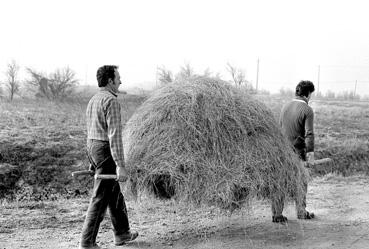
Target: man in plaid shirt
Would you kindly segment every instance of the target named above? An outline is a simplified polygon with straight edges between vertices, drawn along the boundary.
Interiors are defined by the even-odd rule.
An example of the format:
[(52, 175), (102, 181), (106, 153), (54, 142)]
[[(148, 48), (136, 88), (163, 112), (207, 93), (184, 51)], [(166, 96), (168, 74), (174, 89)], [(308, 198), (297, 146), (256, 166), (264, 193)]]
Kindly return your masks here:
[(138, 233), (130, 231), (125, 202), (119, 186), (118, 181), (126, 181), (128, 177), (124, 161), (120, 105), (117, 99), (118, 89), (121, 83), (117, 66), (106, 65), (99, 68), (97, 72), (97, 80), (100, 91), (92, 97), (88, 104), (86, 112), (87, 130), (87, 145), (88, 155), (92, 170), (99, 174), (117, 174), (117, 180), (107, 180), (95, 179), (93, 193), (89, 206), (83, 227), (80, 248), (100, 248), (96, 243), (96, 239), (101, 221), (103, 220), (107, 208), (109, 208), (113, 228), (115, 245), (122, 245), (137, 238)]

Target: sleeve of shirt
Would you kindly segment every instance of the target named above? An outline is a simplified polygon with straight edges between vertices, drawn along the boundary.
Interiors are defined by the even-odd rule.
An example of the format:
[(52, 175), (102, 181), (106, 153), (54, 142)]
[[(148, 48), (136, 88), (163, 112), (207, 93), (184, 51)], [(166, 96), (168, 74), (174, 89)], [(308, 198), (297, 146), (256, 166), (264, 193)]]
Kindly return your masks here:
[(314, 113), (312, 109), (310, 107), (306, 117), (305, 124), (305, 132), (306, 150), (308, 152), (313, 152), (314, 150)]
[(108, 135), (111, 152), (113, 159), (118, 167), (125, 167), (124, 160), (124, 154), (122, 136), (122, 127), (121, 118), (120, 105), (118, 101), (114, 99), (114, 100), (111, 101), (107, 107), (106, 118), (108, 130)]

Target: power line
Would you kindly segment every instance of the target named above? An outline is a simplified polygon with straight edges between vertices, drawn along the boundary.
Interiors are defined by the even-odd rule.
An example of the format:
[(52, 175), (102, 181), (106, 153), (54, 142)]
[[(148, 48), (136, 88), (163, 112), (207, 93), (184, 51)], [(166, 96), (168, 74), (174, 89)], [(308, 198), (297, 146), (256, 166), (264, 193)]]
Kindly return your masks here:
[(368, 66), (360, 65), (320, 65), (320, 67), (329, 68), (329, 67), (332, 68), (362, 68), (369, 69), (369, 64)]
[(256, 92), (258, 92), (258, 87), (259, 73), (259, 59), (258, 57), (257, 64), (257, 68), (256, 83)]
[(345, 84), (352, 84), (353, 82), (362, 83), (369, 83), (369, 81), (353, 80), (343, 80), (341, 81), (321, 81), (321, 83), (330, 83)]
[(317, 87), (317, 91), (319, 94), (319, 90), (320, 78), (320, 64), (318, 67), (318, 74)]

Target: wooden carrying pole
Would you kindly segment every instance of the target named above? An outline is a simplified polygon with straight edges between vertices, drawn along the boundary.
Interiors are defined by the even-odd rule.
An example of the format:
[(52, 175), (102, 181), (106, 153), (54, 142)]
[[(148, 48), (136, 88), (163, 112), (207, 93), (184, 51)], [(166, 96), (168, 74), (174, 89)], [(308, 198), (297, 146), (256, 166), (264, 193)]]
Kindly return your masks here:
[[(78, 171), (72, 172), (72, 176), (75, 177), (82, 176), (80, 175), (85, 175), (94, 176), (95, 179), (117, 179), (117, 175), (113, 174), (94, 174), (96, 173), (94, 171), (86, 170), (83, 171)], [(315, 166), (323, 164), (327, 164), (333, 162), (333, 160), (329, 158), (324, 158), (322, 159), (318, 159), (311, 162), (304, 162), (304, 164), (305, 166), (310, 168)]]

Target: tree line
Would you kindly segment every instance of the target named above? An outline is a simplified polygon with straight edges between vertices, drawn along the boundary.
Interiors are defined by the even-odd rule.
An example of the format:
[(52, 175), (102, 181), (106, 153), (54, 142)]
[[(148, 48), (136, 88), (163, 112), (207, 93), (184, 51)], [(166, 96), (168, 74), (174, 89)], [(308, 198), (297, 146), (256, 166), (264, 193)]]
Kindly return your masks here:
[[(70, 95), (75, 87), (79, 84), (74, 71), (68, 67), (57, 69), (53, 72), (49, 74), (43, 73), (34, 69), (27, 67), (25, 69), (28, 75), (28, 79), (24, 80), (19, 80), (20, 67), (18, 63), (14, 60), (7, 64), (7, 68), (4, 73), (6, 77), (5, 81), (0, 82), (5, 86), (6, 93), (2, 93), (2, 88), (0, 88), (0, 96), (5, 94), (11, 102), (13, 100), (14, 96), (20, 92), (21, 87), (25, 87), (27, 91), (32, 91), (35, 95), (35, 97), (45, 98), (49, 100), (62, 100)], [(220, 78), (222, 76), (218, 73), (212, 73), (208, 68), (201, 74), (197, 74), (193, 68), (188, 62), (182, 66), (177, 74), (172, 74), (174, 73), (163, 66), (157, 68), (157, 82), (161, 85), (170, 83), (176, 80), (185, 80), (192, 77), (201, 76)], [(237, 67), (227, 62), (226, 69), (232, 78), (230, 82), (240, 87), (243, 86), (248, 91), (255, 94), (255, 90), (252, 86), (251, 82), (247, 80), (245, 70)]]
[[(356, 95), (354, 91), (348, 91), (334, 92), (331, 90), (329, 90), (324, 93), (320, 92), (314, 92), (314, 98), (318, 99), (331, 100), (338, 100), (357, 101), (361, 100), (365, 101), (369, 100), (369, 96), (367, 95), (362, 95), (357, 94)], [(278, 95), (284, 97), (292, 97), (295, 95), (295, 91), (291, 89), (283, 87), (279, 89)]]
[[(14, 60), (8, 63), (4, 73), (6, 77), (0, 84), (5, 86), (5, 93), (0, 86), (0, 96), (6, 95), (11, 102), (15, 95), (19, 93), (23, 86), (26, 90), (34, 93), (35, 97), (41, 98), (45, 98), (49, 100), (62, 100), (69, 97), (79, 82), (76, 78), (75, 72), (69, 67), (60, 68), (51, 73), (47, 74), (28, 67), (24, 68), (29, 76), (26, 80), (20, 80), (19, 75), (21, 66)], [(196, 73), (193, 67), (188, 62), (179, 68), (181, 69), (175, 74), (164, 66), (158, 67), (157, 72), (156, 80), (159, 85), (169, 84), (175, 81), (188, 79), (192, 77), (201, 76), (212, 77), (220, 79), (223, 77), (218, 73), (214, 73), (208, 68), (201, 73)], [(246, 71), (227, 62), (226, 69), (231, 79), (228, 82), (244, 89), (250, 93), (255, 95), (256, 91), (249, 80), (246, 79)], [(320, 92), (315, 93), (316, 97), (322, 99), (360, 100), (361, 96), (352, 92), (346, 92), (336, 93), (332, 91), (328, 91), (324, 94)], [(294, 96), (294, 91), (290, 89), (280, 88), (278, 95), (283, 96)], [(260, 94), (271, 94), (267, 91), (263, 90), (257, 92)], [(363, 99), (367, 99), (364, 95)]]
[[(188, 63), (181, 66), (179, 72), (175, 74), (170, 70), (163, 66), (157, 68), (157, 84), (162, 85), (169, 84), (175, 81), (178, 81), (190, 79), (192, 77), (202, 76), (207, 77), (213, 77), (218, 79), (222, 79), (221, 73), (213, 73), (209, 68), (205, 69), (203, 73), (196, 73), (192, 66)], [(228, 83), (234, 84), (239, 87), (244, 87), (248, 92), (252, 93), (256, 92), (252, 85), (250, 81), (247, 80), (245, 70), (235, 66), (227, 62), (226, 68), (227, 72), (231, 75), (231, 79)]]
[(13, 59), (7, 66), (5, 73), (5, 79), (2, 83), (5, 87), (5, 94), (11, 102), (14, 98), (14, 96), (20, 92), (21, 87), (24, 87), (28, 90), (34, 92), (36, 97), (45, 98), (49, 100), (62, 100), (69, 96), (73, 91), (75, 87), (79, 84), (74, 71), (68, 67), (57, 69), (53, 72), (49, 74), (43, 73), (31, 68), (26, 67), (26, 71), (29, 77), (25, 80), (20, 80), (20, 67), (18, 63)]

